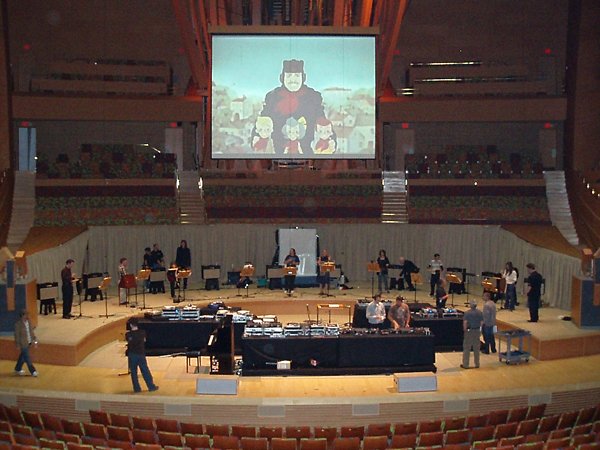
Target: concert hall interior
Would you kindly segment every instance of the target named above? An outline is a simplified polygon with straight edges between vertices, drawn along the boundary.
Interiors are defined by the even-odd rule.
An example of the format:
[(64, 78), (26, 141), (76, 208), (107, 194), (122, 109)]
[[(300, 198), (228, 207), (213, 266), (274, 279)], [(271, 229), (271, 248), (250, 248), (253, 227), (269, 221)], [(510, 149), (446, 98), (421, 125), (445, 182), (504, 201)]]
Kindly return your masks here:
[[(264, 450), (374, 450), (390, 448), (599, 448), (600, 439), (600, 123), (597, 119), (600, 5), (596, 0), (226, 0), (130, 0), (126, 1), (4, 0), (0, 2), (0, 247), (0, 448), (185, 448)], [(130, 375), (130, 366), (145, 357), (152, 376), (142, 376), (141, 391)]]

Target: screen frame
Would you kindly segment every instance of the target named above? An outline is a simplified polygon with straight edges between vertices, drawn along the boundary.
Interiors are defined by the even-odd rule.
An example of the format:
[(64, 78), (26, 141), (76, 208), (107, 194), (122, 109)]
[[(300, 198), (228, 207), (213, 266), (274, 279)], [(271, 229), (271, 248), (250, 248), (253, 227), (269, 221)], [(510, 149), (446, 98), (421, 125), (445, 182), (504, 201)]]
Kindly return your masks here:
[[(207, 107), (207, 141), (210, 149), (209, 154), (210, 159), (216, 161), (265, 161), (303, 161), (307, 160), (340, 161), (361, 160), (365, 161), (377, 159), (380, 128), (378, 122), (379, 113), (378, 108), (377, 69), (377, 38), (379, 34), (379, 27), (331, 27), (309, 26), (304, 27), (290, 26), (212, 26), (208, 28), (211, 44), (211, 52), (209, 58), (209, 83)], [(213, 91), (212, 87), (213, 81), (213, 37), (218, 36), (252, 36), (257, 35), (284, 37), (364, 37), (373, 38), (373, 65), (374, 75), (373, 98), (374, 102), (373, 143), (373, 153), (347, 153), (342, 156), (316, 155), (312, 153), (293, 157), (276, 154), (265, 156), (253, 154), (236, 153), (222, 156), (213, 152)]]

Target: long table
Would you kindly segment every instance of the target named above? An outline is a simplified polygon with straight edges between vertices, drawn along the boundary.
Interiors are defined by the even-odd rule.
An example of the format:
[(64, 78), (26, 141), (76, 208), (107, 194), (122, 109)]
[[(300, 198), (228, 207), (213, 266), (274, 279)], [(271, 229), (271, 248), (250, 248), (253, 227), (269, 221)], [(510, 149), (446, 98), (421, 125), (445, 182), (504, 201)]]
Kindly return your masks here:
[[(426, 327), (430, 329), (431, 333), (435, 337), (434, 344), (435, 350), (440, 352), (449, 351), (462, 351), (463, 331), (462, 317), (449, 317), (421, 318), (412, 311), (410, 327)], [(366, 317), (366, 311), (367, 303), (359, 303), (357, 302), (354, 307), (352, 326), (355, 328), (364, 328), (368, 327), (368, 321)], [(392, 325), (386, 317), (384, 324), (384, 328), (388, 328)], [(386, 316), (391, 304), (385, 302)]]
[[(260, 337), (242, 337), (243, 375), (323, 374), (361, 374), (388, 373), (404, 371), (435, 371), (434, 337), (430, 335), (402, 334), (369, 334), (365, 335), (349, 335), (314, 337), (292, 337), (282, 338)], [(277, 361), (291, 360), (291, 370), (277, 370)]]
[[(209, 338), (213, 331), (221, 325), (221, 320), (153, 320), (143, 319), (138, 322), (138, 327), (146, 332), (146, 341), (145, 348), (148, 356), (158, 356), (179, 353), (199, 352), (207, 349)], [(234, 331), (236, 346), (236, 353), (241, 352), (240, 342), (245, 324), (234, 323)]]

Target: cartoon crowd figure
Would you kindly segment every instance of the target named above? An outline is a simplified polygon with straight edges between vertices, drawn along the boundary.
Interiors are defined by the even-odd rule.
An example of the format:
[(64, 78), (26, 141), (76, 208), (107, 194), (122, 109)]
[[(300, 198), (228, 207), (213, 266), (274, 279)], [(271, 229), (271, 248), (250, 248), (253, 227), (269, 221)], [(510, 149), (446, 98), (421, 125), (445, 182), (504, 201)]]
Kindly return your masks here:
[(331, 121), (325, 117), (321, 117), (316, 121), (315, 130), (315, 134), (312, 146), (313, 153), (316, 155), (323, 154), (331, 154), (335, 153), (337, 145), (335, 133), (333, 130), (333, 125)]
[(275, 153), (273, 143), (271, 136), (273, 132), (273, 122), (271, 118), (267, 116), (258, 116), (255, 125), (255, 134), (252, 141), (252, 147), (255, 153), (260, 153), (271, 154)]

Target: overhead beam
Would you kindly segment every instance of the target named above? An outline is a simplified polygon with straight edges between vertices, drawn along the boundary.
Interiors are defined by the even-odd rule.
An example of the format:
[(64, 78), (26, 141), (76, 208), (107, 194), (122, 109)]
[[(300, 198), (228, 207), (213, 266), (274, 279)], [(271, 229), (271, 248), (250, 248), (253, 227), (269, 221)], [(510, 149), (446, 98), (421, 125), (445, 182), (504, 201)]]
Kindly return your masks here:
[(381, 36), (380, 43), (386, 47), (382, 55), (383, 57), (383, 62), (378, 85), (378, 92), (380, 97), (388, 81), (396, 48), (398, 42), (402, 23), (408, 4), (408, 0), (400, 0), (397, 4), (395, 14), (387, 14), (386, 21), (384, 24), (386, 30), (385, 34)]
[(183, 46), (190, 68), (194, 85), (200, 90), (206, 90), (208, 86), (208, 81), (207, 70), (200, 62), (203, 57), (200, 52), (196, 43), (196, 38), (191, 21), (189, 8), (189, 4), (187, 0), (172, 0), (173, 9), (178, 27), (181, 35)]
[(360, 21), (360, 26), (365, 27), (370, 25), (371, 16), (373, 11), (373, 0), (362, 0), (361, 8)]

